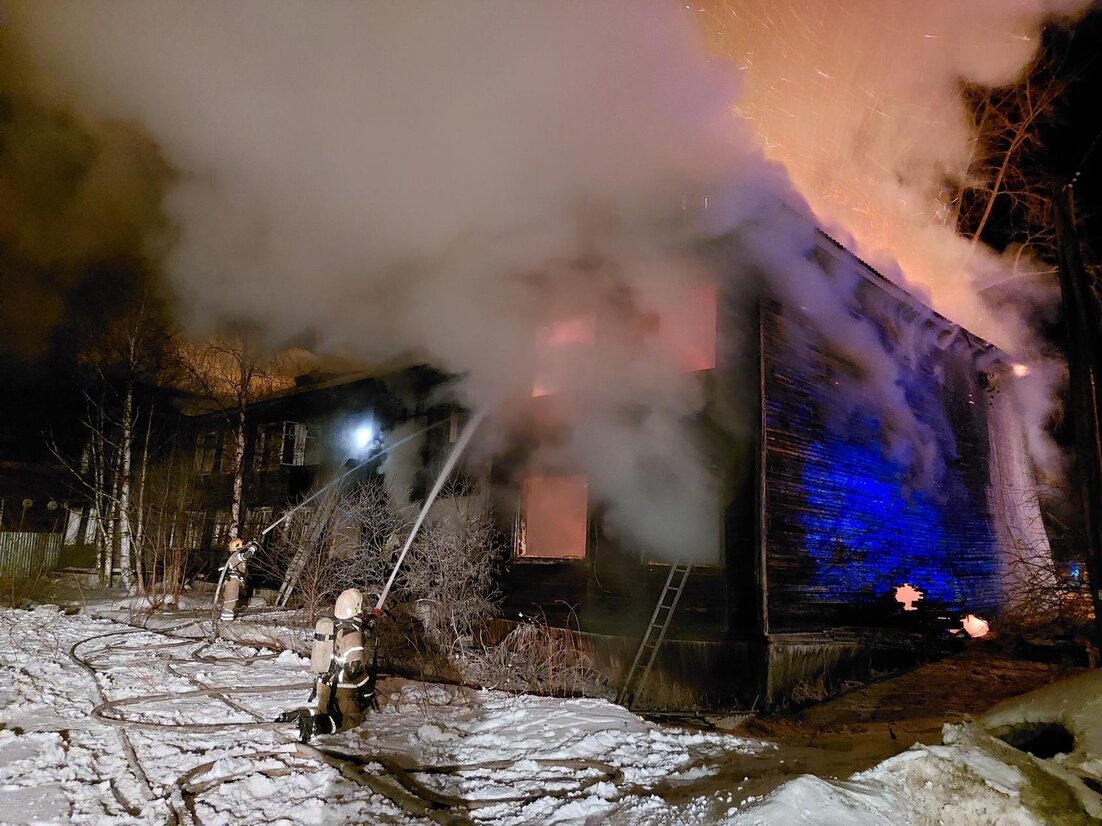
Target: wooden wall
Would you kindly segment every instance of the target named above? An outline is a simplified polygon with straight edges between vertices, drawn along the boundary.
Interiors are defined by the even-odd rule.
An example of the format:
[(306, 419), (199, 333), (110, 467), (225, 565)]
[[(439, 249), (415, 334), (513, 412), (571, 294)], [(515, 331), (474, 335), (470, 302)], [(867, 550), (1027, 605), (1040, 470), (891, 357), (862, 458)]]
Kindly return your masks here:
[(835, 626), (877, 626), (906, 621), (893, 597), (895, 586), (908, 582), (926, 593), (925, 611), (991, 610), (997, 599), (995, 540), (985, 495), (989, 472), (984, 378), (974, 364), (975, 353), (966, 337), (950, 344), (934, 327), (918, 334), (906, 324), (923, 324), (886, 291), (867, 281), (857, 288), (857, 310), (877, 328), (880, 341), (897, 359), (900, 382), (929, 455), (923, 472), (889, 456), (885, 404), (860, 378), (862, 367), (837, 355), (827, 338), (809, 330), (800, 316), (769, 302), (762, 307), (762, 345), (765, 487), (762, 497), (769, 626), (772, 632), (826, 629)]

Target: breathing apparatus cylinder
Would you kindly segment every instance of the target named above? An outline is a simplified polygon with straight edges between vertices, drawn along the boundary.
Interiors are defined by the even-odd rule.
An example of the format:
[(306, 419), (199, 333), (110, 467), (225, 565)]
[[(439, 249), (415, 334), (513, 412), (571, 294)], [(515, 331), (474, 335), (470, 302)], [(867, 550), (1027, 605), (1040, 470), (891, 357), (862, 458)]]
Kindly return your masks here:
[(335, 634), (334, 619), (327, 617), (322, 617), (316, 622), (310, 668), (311, 672), (318, 674), (324, 674), (329, 670), (332, 659)]

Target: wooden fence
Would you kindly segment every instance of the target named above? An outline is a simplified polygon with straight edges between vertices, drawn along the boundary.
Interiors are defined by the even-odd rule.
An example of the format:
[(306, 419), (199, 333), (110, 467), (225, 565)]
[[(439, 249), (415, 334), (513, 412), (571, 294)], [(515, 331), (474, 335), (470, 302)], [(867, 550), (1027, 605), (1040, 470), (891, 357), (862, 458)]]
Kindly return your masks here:
[(0, 577), (25, 577), (32, 576), (56, 567), (60, 557), (63, 537), (61, 533), (0, 532)]

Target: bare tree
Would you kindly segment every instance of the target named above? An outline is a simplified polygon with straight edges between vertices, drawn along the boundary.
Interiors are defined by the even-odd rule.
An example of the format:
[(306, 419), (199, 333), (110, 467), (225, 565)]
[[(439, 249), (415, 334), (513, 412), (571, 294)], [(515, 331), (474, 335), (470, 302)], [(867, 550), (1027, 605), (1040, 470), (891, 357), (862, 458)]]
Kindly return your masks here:
[[(134, 507), (135, 518), (134, 523), (134, 543), (140, 550), (143, 546), (146, 532), (146, 491), (149, 472), (150, 454), (150, 448), (153, 426), (153, 410), (149, 409), (146, 419), (146, 424), (138, 472), (137, 491)], [(143, 555), (139, 552), (135, 559), (135, 573), (140, 590), (145, 577), (143, 566)]]
[[(1102, 370), (1100, 335), (1102, 312), (1097, 271), (1085, 263), (1077, 225), (1073, 187), (1102, 132), (1089, 143), (1063, 118), (1076, 114), (1074, 99), (1078, 80), (1098, 55), (1092, 40), (1088, 48), (1077, 47), (1075, 27), (1055, 23), (1048, 28), (1036, 56), (1016, 82), (1003, 87), (968, 87), (963, 93), (973, 112), (976, 137), (972, 177), (962, 194), (959, 229), (970, 236), (974, 245), (981, 240), (1000, 250), (1019, 244), (1019, 254), (1027, 253), (1048, 267), (1042, 274), (1057, 275), (1065, 330), (1061, 349), (1069, 367), (1068, 418), (1074, 428), (1081, 548), (1085, 550), (1094, 610), (1096, 644), (1102, 645), (1102, 492), (1102, 442), (1099, 411), (1102, 400), (1098, 377)], [(1006, 294), (1015, 302), (1020, 291), (1011, 289)], [(1082, 145), (1078, 152), (1067, 150)]]
[(74, 463), (54, 441), (49, 442), (51, 451), (62, 465), (69, 471), (80, 489), (87, 495), (89, 504), (88, 523), (94, 532), (94, 542), (97, 551), (96, 568), (102, 584), (108, 584), (112, 576), (118, 502), (113, 469), (116, 465), (117, 444), (113, 437), (114, 428), (107, 411), (102, 389), (98, 397), (85, 390), (85, 414), (82, 420), (85, 433), (84, 445), (79, 462)]
[[(541, 617), (526, 617), (519, 624), (501, 621), (497, 576), (505, 548), (494, 530), (492, 515), (484, 506), (476, 503), (430, 520), (416, 537), (397, 576), (386, 609), (387, 618), (379, 627), (379, 648), (385, 661), (413, 665), (421, 674), (513, 690), (562, 695), (602, 692), (605, 681), (594, 665), (594, 658), (570, 629), (553, 628)], [(303, 607), (310, 623), (329, 608), (340, 590), (359, 587), (370, 606), (391, 574), (402, 542), (411, 526), (410, 515), (394, 506), (382, 484), (369, 483), (321, 496), (315, 509), (294, 519), (268, 555), (266, 565), (281, 576), (297, 559), (298, 576), (294, 601)]]
[(218, 336), (201, 343), (181, 342), (176, 350), (182, 377), (181, 382), (185, 388), (212, 402), (224, 418), (231, 434), (231, 456), (232, 492), (229, 531), (229, 538), (238, 536), (241, 525), (247, 417), (250, 404), (294, 383), (282, 371), (282, 363), (280, 357), (263, 354), (246, 333), (233, 336)]
[(274, 579), (285, 580), (289, 572), (293, 570), (292, 597), (288, 603), (301, 607), (308, 627), (312, 628), (316, 619), (325, 613), (341, 590), (343, 578), (340, 569), (344, 561), (334, 553), (334, 535), (343, 518), (346, 509), (345, 494), (338, 490), (320, 496), (309, 506), (295, 511), (272, 538), (266, 553), (258, 557), (255, 562), (258, 568)]
[(461, 662), (463, 653), (475, 645), (475, 630), (487, 620), (498, 615), (499, 596), (494, 575), (503, 549), (495, 540), (490, 514), (480, 507), (458, 513), (455, 519), (432, 522), (423, 527), (406, 557), (398, 578), (399, 593), (407, 599), (430, 640), (446, 652), (452, 660)]
[[(1055, 238), (1052, 228), (1052, 206), (1045, 175), (1047, 145), (1043, 130), (1059, 118), (1058, 106), (1074, 79), (1061, 72), (1058, 58), (1046, 50), (1040, 50), (1015, 83), (1000, 87), (968, 86), (962, 92), (972, 117), (975, 137), (968, 180), (964, 184), (959, 202), (958, 225), (975, 246), (985, 239), (1001, 248), (1017, 243), (1016, 262), (1026, 254), (1051, 263), (1055, 256)], [(993, 218), (998, 215), (998, 226), (993, 226)]]
[[(135, 534), (141, 531), (141, 509), (133, 500), (133, 474), (136, 421), (140, 410), (139, 391), (156, 384), (162, 376), (165, 350), (171, 335), (165, 322), (163, 308), (145, 292), (130, 293), (133, 287), (124, 278), (114, 308), (115, 315), (108, 322), (84, 333), (87, 337), (79, 358), (93, 380), (85, 390), (86, 414), (84, 422), (87, 439), (80, 464), (72, 462), (54, 445), (54, 453), (71, 470), (81, 486), (87, 491), (96, 510), (100, 575), (107, 583), (113, 575), (115, 552), (119, 557), (119, 571), (124, 587), (131, 592), (137, 583), (133, 553)], [(153, 420), (148, 420), (145, 440), (147, 447)], [(142, 451), (142, 464), (148, 463), (148, 448)]]
[(187, 515), (194, 506), (199, 483), (191, 462), (181, 461), (173, 450), (164, 460), (144, 469), (142, 486), (144, 506), (141, 510), (141, 532), (136, 538), (136, 557), (141, 583), (140, 589), (148, 601), (150, 610), (155, 610), (163, 605), (176, 605), (185, 586), (191, 550), (187, 534)]

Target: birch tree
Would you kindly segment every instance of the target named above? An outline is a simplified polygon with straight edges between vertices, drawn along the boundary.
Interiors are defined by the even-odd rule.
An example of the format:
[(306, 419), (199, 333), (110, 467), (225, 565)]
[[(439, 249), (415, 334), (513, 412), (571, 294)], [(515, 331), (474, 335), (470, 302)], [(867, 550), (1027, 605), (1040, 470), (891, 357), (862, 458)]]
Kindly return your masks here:
[[(121, 584), (131, 592), (139, 580), (135, 577), (135, 537), (141, 533), (142, 514), (135, 500), (134, 471), (138, 416), (144, 413), (147, 424), (144, 444), (150, 439), (153, 389), (164, 379), (165, 355), (172, 337), (166, 305), (149, 285), (149, 278), (138, 267), (119, 264), (96, 269), (76, 299), (85, 303), (88, 310), (86, 323), (73, 331), (87, 400), (85, 460), (74, 471), (97, 508), (101, 577), (107, 582), (112, 578), (114, 554), (118, 553)], [(149, 459), (148, 447), (137, 450), (144, 465)], [(139, 466), (139, 480), (144, 472)]]

